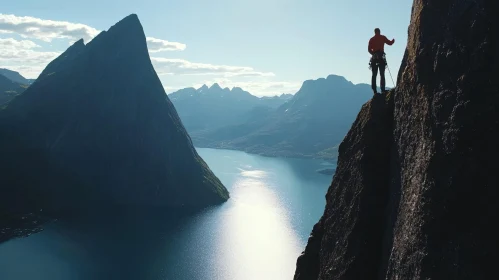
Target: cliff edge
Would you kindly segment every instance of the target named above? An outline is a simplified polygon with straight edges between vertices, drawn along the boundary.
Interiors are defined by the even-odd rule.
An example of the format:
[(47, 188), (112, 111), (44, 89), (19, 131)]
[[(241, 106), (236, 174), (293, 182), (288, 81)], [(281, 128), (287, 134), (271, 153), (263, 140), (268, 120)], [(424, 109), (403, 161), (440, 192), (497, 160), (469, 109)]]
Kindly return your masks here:
[(414, 0), (407, 48), (399, 75), (398, 87), (383, 98), (378, 97), (365, 104), (339, 149), (338, 168), (326, 197), (327, 203), (324, 214), (313, 230), (304, 253), (298, 258), (295, 279), (486, 279), (495, 272), (494, 266), (497, 254), (497, 230), (493, 221), (497, 220), (497, 192), (499, 168), (496, 159), (499, 155), (499, 96), (498, 19), (499, 6), (493, 1), (462, 1), (454, 0), (432, 1)]

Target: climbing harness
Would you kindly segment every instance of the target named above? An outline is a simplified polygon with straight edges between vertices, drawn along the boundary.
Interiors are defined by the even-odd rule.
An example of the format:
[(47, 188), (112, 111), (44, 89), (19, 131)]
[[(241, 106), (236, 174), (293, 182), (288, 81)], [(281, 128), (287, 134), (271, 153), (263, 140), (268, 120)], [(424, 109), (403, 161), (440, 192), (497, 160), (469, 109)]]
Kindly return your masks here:
[(390, 75), (390, 77), (395, 88), (395, 86), (396, 86), (394, 81), (390, 70), (386, 59), (386, 54), (383, 52), (377, 52), (373, 54), (369, 62), (369, 69), (372, 70), (372, 68), (374, 65), (379, 66), (386, 66)]
[(372, 68), (374, 65), (379, 66), (383, 65), (387, 65), (386, 58), (386, 56), (384, 52), (377, 52), (373, 54), (369, 62), (369, 69), (372, 70)]

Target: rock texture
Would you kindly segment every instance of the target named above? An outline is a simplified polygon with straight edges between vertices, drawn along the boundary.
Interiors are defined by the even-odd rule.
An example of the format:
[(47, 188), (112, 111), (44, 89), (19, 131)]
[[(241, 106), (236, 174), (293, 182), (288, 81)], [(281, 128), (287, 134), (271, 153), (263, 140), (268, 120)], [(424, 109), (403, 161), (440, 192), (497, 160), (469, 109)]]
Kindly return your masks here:
[(399, 73), (398, 86), (385, 100), (374, 99), (363, 107), (350, 131), (340, 146), (338, 167), (331, 186), (326, 196), (327, 205), (323, 216), (314, 228), (305, 251), (298, 259), (295, 279), (486, 279), (495, 274), (498, 231), (494, 221), (498, 219), (497, 194), (499, 167), (497, 163), (499, 135), (499, 52), (498, 7), (494, 1), (464, 1), (452, 0), (432, 1), (414, 0), (407, 50)]
[(143, 29), (136, 15), (130, 15), (99, 35), (86, 45), (80, 40), (59, 57), (50, 63), (38, 78), (24, 93), (13, 100), (0, 114), (0, 162), (2, 183), (0, 187), (2, 207), (8, 206), (18, 212), (22, 211), (21, 207), (33, 208), (38, 207), (49, 208), (55, 211), (114, 205), (177, 207), (202, 207), (225, 201), (229, 198), (229, 193), (196, 152), (150, 61)]
[[(377, 256), (373, 256), (370, 252), (380, 250), (383, 238), (382, 231), (375, 232), (371, 230), (383, 224), (385, 207), (388, 200), (389, 176), (390, 170), (386, 168), (389, 163), (390, 155), (393, 109), (393, 98), (389, 97), (386, 101), (382, 96), (378, 96), (364, 105), (359, 116), (339, 148), (339, 159), (333, 183), (327, 194), (327, 207), (323, 217), (314, 228), (304, 255), (299, 257), (296, 279), (335, 279), (332, 275), (342, 275), (338, 279), (367, 279), (376, 272), (380, 260)], [(333, 255), (336, 257), (324, 259), (323, 253), (327, 253), (327, 256)], [(326, 265), (327, 270), (323, 271)]]

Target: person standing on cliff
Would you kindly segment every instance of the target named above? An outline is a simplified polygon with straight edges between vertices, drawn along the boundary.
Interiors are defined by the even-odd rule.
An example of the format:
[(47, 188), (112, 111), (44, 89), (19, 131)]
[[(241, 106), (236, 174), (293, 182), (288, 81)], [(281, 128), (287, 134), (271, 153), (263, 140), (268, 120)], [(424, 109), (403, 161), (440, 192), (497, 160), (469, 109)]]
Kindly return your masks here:
[(371, 83), (374, 95), (378, 94), (377, 93), (377, 86), (376, 84), (378, 69), (380, 73), (380, 78), (381, 90), (383, 94), (385, 91), (385, 68), (387, 64), (384, 49), (384, 44), (393, 45), (396, 39), (388, 40), (386, 36), (382, 35), (379, 28), (375, 28), (375, 34), (369, 41), (368, 47), (368, 51), (371, 55), (370, 63), (369, 64), (372, 71), (372, 81)]

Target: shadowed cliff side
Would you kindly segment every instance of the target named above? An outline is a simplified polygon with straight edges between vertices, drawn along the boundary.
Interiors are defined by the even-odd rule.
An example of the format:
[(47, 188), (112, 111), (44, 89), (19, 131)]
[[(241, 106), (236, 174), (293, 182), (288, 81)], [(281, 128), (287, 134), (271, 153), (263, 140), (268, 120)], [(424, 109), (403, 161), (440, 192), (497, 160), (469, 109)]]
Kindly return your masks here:
[[(379, 95), (364, 105), (351, 129), (339, 147), (339, 157), (337, 170), (332, 184), (326, 196), (327, 204), (327, 209), (320, 221), (315, 225), (304, 254), (299, 257), (297, 264), (298, 268), (294, 279), (318, 279), (319, 275), (324, 279), (331, 279), (335, 274), (337, 279), (344, 277), (351, 279), (365, 279), (377, 272), (380, 259), (373, 253), (380, 251), (383, 239), (384, 211), (389, 198), (388, 191), (390, 171), (387, 167), (390, 161), (390, 149), (392, 142), (393, 100), (391, 93), (385, 98)], [(334, 259), (325, 258), (331, 254), (335, 255)], [(324, 271), (325, 266), (328, 270)]]
[(499, 169), (497, 144), (499, 140), (499, 41), (498, 19), (499, 7), (495, 1), (418, 1), (414, 2), (412, 21), (409, 30), (406, 66), (401, 75), (401, 81), (396, 91), (394, 116), (395, 122), (394, 138), (400, 161), (402, 195), (397, 222), (393, 230), (394, 234), (393, 245), (386, 277), (390, 279), (487, 279), (492, 273), (497, 257), (497, 239), (498, 233), (493, 221), (497, 221), (497, 193)]
[[(305, 252), (298, 258), (295, 279), (485, 279), (494, 274), (497, 257), (497, 230), (493, 221), (497, 220), (497, 192), (499, 167), (497, 163), (499, 136), (499, 97), (498, 20), (499, 6), (493, 1), (460, 1), (454, 0), (432, 1), (414, 0), (407, 50), (399, 74), (399, 85), (393, 93), (393, 116), (384, 118), (377, 114), (371, 107), (390, 113), (390, 106), (379, 104), (374, 100), (365, 105), (341, 146), (337, 172), (326, 197), (327, 204), (323, 217), (314, 228)], [(394, 130), (387, 134), (382, 131), (390, 127)], [(391, 144), (387, 147), (381, 144), (385, 141)]]

